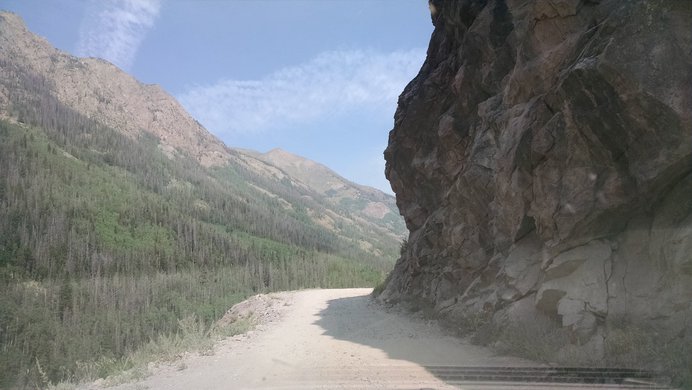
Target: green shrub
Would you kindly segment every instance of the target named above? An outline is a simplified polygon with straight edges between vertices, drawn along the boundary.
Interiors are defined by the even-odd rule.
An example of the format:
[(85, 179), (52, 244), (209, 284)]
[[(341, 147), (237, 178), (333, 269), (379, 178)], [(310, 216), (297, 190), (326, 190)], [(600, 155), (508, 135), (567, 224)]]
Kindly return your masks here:
[(387, 278), (386, 278), (383, 280), (374, 287), (372, 294), (373, 297), (377, 297), (378, 296), (383, 292), (386, 287), (387, 283)]

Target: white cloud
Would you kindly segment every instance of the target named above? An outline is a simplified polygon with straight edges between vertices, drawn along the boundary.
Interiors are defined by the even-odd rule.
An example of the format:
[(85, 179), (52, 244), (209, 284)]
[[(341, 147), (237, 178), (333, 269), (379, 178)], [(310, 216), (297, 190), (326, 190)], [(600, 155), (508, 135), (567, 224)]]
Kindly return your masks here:
[(108, 60), (127, 72), (133, 63), (138, 49), (147, 32), (154, 24), (159, 14), (161, 6), (161, 0), (92, 0), (88, 8), (80, 30), (79, 39), (77, 46), (77, 55), (82, 56), (99, 57)]
[(303, 124), (340, 111), (382, 105), (389, 108), (394, 107), (397, 98), (407, 83), (415, 76), (423, 61), (426, 52), (422, 49), (384, 53), (357, 50), (325, 52), (304, 64), (279, 70), (259, 80), (223, 80), (213, 85), (195, 87), (179, 95), (178, 99), (196, 119), (221, 138), (236, 134), (257, 133), (285, 125)]

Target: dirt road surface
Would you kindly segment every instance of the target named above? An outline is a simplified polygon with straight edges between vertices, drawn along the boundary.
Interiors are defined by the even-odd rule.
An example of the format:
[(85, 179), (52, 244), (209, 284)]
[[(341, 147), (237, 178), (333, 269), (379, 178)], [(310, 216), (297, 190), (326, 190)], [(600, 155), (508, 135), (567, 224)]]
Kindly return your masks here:
[(263, 306), (249, 309), (258, 311), (258, 316), (264, 323), (247, 334), (232, 337), (221, 342), (210, 356), (190, 355), (177, 362), (152, 368), (152, 375), (139, 382), (122, 385), (114, 388), (123, 390), (148, 389), (389, 389), (504, 389), (552, 388), (543, 386), (486, 384), (450, 385), (440, 373), (440, 367), (501, 366), (535, 366), (535, 363), (516, 358), (497, 356), (487, 349), (471, 345), (462, 340), (445, 334), (435, 323), (390, 311), (372, 302), (369, 297), (370, 289), (337, 289), (333, 290), (312, 290), (264, 295)]

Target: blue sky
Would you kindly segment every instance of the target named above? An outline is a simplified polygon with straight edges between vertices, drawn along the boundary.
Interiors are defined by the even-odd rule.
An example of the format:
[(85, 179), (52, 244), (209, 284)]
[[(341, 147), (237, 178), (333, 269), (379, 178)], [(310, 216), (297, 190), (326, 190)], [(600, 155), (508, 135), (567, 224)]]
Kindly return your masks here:
[(278, 147), (323, 163), (349, 179), (391, 192), (384, 175), (383, 151), (391, 128), (398, 95), (420, 69), (432, 28), (426, 0), (4, 0), (0, 8), (20, 14), (31, 30), (47, 39), (55, 46), (74, 55), (106, 58), (143, 82), (159, 84), (178, 99), (197, 120), (231, 147), (248, 148), (264, 152)]

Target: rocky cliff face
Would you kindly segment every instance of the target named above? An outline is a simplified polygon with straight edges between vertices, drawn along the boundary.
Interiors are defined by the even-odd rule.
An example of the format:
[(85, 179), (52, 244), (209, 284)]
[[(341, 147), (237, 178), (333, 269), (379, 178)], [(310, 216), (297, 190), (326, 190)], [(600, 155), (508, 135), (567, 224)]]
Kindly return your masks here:
[[(346, 213), (388, 228), (385, 233), (398, 240), (403, 239), (407, 233), (404, 222), (398, 214), (397, 206), (393, 197), (371, 187), (356, 184), (342, 177), (324, 165), (280, 149), (274, 149), (266, 153), (254, 155), (256, 158), (279, 168), (288, 174), (293, 179), (323, 196), (326, 201), (342, 210)], [(333, 226), (338, 223), (338, 217), (333, 215), (322, 215), (321, 220), (328, 226)], [(379, 232), (372, 232), (376, 234), (382, 234)]]
[(601, 356), (611, 328), (626, 321), (658, 328), (668, 339), (692, 338), (692, 39), (692, 3), (684, 1), (555, 0), (537, 1), (433, 1), (435, 29), (423, 68), (401, 95), (386, 153), (386, 172), (411, 235), (380, 299), (389, 301), (422, 300), (453, 325), (477, 319), (501, 329), (544, 318), (569, 333), (572, 342)]

